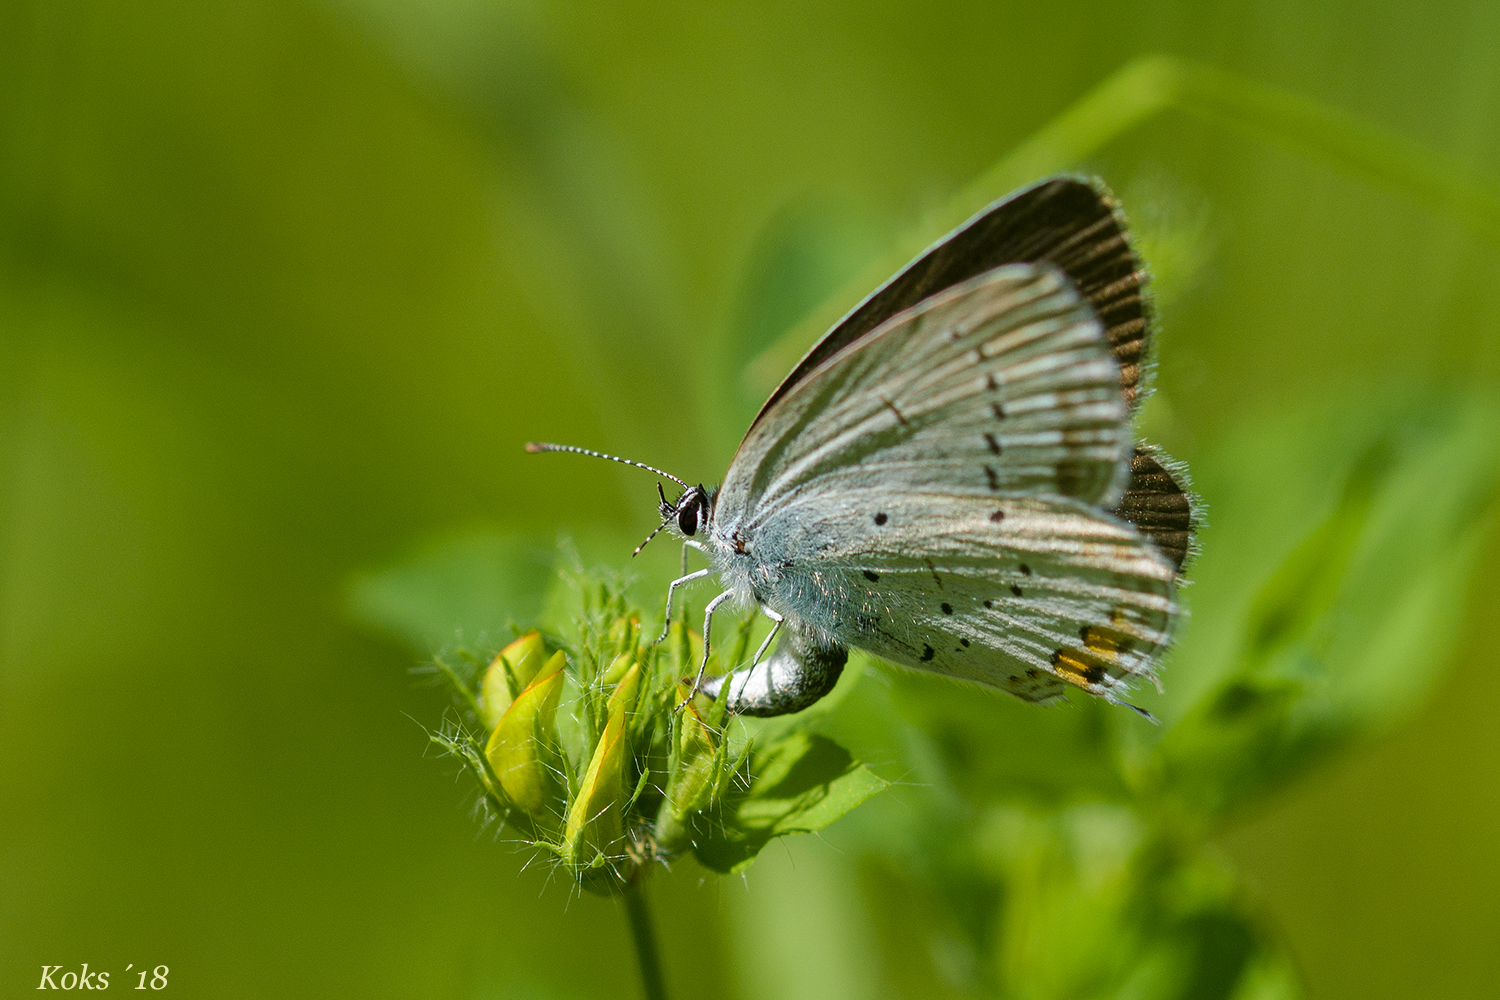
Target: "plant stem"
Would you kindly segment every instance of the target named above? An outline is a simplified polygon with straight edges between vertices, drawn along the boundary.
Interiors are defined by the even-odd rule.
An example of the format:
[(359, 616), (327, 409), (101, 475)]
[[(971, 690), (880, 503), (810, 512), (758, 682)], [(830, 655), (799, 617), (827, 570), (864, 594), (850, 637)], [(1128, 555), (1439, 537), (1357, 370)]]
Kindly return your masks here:
[(627, 881), (624, 893), (624, 902), (638, 961), (642, 983), (646, 1000), (668, 1000), (657, 943), (650, 914), (643, 890), (641, 878), (637, 877)]

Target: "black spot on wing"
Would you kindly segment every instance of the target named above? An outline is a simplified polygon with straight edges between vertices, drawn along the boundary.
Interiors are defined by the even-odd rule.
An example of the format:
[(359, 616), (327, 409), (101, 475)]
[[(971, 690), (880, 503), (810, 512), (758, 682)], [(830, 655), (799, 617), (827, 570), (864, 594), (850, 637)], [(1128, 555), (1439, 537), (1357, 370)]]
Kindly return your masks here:
[(921, 662), (929, 662), (935, 657), (935, 651), (931, 645), (924, 644), (923, 649), (924, 651), (921, 657)]
[(885, 512), (880, 512), (875, 514), (873, 518), (874, 522), (877, 526), (882, 526), (887, 523), (888, 516)]
[(872, 582), (876, 582), (880, 579), (879, 574), (867, 569), (862, 571), (865, 578)]

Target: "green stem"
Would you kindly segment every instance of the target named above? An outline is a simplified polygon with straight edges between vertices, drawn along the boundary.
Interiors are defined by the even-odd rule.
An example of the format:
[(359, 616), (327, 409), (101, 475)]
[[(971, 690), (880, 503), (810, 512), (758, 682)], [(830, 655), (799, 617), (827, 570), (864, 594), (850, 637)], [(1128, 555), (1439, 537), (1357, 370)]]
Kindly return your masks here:
[(795, 326), (750, 364), (745, 373), (746, 386), (762, 392), (775, 385), (817, 337), (869, 291), (930, 244), (1006, 193), (1050, 174), (1071, 169), (1121, 135), (1168, 110), (1178, 110), (1223, 127), (1237, 128), (1398, 190), (1493, 243), (1500, 244), (1500, 184), (1461, 161), (1336, 108), (1211, 66), (1158, 54), (1132, 60), (1046, 124), (927, 218), (900, 244)]
[(640, 878), (632, 878), (627, 882), (624, 893), (624, 902), (637, 957), (644, 993), (646, 1000), (666, 1000), (667, 994), (656, 938)]

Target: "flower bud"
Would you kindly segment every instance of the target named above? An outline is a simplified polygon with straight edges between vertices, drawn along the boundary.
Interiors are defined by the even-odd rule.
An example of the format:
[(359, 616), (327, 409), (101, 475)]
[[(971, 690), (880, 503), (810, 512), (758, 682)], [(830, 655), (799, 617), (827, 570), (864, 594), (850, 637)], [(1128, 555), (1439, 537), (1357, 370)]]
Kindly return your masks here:
[(615, 689), (611, 694), (607, 703), (607, 715), (611, 717), (618, 713), (628, 714), (633, 712), (640, 685), (641, 669), (639, 663), (631, 662), (617, 681)]
[(638, 636), (639, 624), (638, 619), (631, 617), (620, 617), (610, 627), (607, 634), (607, 655), (623, 656), (634, 652)]
[(625, 800), (625, 767), (629, 752), (626, 730), (626, 715), (633, 707), (640, 680), (639, 664), (632, 664), (609, 698), (607, 722), (597, 744), (584, 777), (569, 809), (564, 838), (564, 859), (582, 870), (603, 865), (612, 857), (623, 853), (623, 811)]
[(526, 688), (534, 679), (546, 661), (545, 649), (540, 632), (533, 630), (512, 642), (493, 658), (482, 682), (482, 709), (486, 725), (492, 729), (498, 726), (516, 694)]
[(555, 714), (564, 681), (565, 655), (560, 651), (553, 655), (510, 705), (493, 731), (486, 747), (486, 757), (507, 799), (534, 818), (547, 815), (557, 796), (560, 758), (555, 727)]
[(633, 655), (629, 653), (620, 653), (613, 661), (602, 677), (602, 681), (607, 685), (617, 685), (635, 661)]

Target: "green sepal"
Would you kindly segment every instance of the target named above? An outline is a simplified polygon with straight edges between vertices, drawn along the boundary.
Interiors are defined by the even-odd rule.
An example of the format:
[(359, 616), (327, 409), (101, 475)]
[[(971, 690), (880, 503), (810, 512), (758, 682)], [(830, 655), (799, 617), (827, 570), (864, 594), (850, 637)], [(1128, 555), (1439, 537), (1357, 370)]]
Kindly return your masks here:
[(631, 662), (618, 678), (613, 691), (610, 695), (606, 704), (606, 710), (609, 717), (619, 714), (628, 715), (634, 711), (641, 680), (641, 669), (639, 663)]
[(674, 728), (672, 754), (668, 765), (669, 777), (663, 801), (658, 811), (653, 834), (658, 851), (667, 856), (679, 854), (692, 847), (691, 821), (696, 814), (710, 807), (731, 770), (727, 758), (727, 744), (716, 729), (705, 721), (694, 703), (688, 700), (689, 688), (679, 684), (677, 691), (678, 700), (687, 702), (678, 714)]
[(608, 718), (568, 810), (561, 855), (587, 887), (600, 891), (591, 882), (603, 876), (607, 881), (624, 852), (625, 773), (629, 752), (626, 723), (639, 683), (639, 666), (634, 664), (610, 696)]

